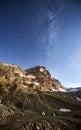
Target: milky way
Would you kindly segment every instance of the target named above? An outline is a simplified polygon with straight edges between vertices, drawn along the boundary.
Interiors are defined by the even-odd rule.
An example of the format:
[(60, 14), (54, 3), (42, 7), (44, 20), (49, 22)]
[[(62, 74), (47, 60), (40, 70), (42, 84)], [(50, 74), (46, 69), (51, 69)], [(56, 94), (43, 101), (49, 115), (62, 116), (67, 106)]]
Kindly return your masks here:
[(26, 0), (22, 0), (18, 1), (18, 0), (11, 1), (1, 0), (0, 3), (0, 59), (3, 63), (4, 62), (12, 63), (20, 65), (23, 69), (26, 69), (27, 67), (31, 67), (39, 64), (47, 67), (53, 76), (57, 78), (62, 81), (62, 82), (65, 86), (69, 84), (71, 85), (74, 84), (81, 84), (80, 78), (81, 70), (81, 54), (80, 50), (81, 46), (81, 0), (33, 0), (28, 1)]

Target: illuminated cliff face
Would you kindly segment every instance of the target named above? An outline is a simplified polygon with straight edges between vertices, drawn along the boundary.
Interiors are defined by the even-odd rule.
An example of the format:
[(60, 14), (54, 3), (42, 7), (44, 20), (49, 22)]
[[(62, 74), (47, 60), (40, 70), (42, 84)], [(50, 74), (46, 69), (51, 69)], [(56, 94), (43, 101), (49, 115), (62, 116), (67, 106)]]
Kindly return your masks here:
[(9, 88), (13, 85), (11, 84), (19, 84), (23, 86), (24, 88), (28, 88), (29, 87), (31, 89), (43, 91), (61, 91), (62, 89), (64, 90), (60, 82), (54, 78), (51, 77), (51, 75), (45, 67), (41, 66), (37, 66), (23, 71), (20, 67), (16, 65), (12, 65), (4, 63), (0, 63), (0, 82), (1, 84), (7, 86), (5, 87)]

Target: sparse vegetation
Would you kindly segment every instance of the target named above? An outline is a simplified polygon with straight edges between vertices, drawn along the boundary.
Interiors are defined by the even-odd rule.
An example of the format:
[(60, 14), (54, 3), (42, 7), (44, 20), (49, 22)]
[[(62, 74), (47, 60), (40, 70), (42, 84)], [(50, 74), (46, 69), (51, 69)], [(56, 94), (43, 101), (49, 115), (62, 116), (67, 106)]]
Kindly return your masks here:
[[(8, 65), (2, 66), (2, 63), (1, 65), (2, 69), (1, 68), (0, 87), (0, 101), (1, 99), (0, 107), (0, 130), (81, 130), (81, 102), (76, 100), (76, 97), (81, 95), (81, 91), (75, 93), (63, 92), (58, 92), (48, 91), (46, 90), (51, 90), (51, 86), (52, 87), (58, 90), (59, 89), (58, 84), (61, 85), (61, 83), (57, 80), (56, 79), (52, 80), (50, 75), (48, 71), (43, 67), (43, 71), (41, 73), (39, 70), (40, 66), (37, 67), (29, 70), (28, 69), (28, 73), (26, 69), (27, 76), (24, 71), (23, 71), (18, 67), (13, 66), (13, 65), (9, 67)], [(62, 108), (69, 109), (70, 111), (68, 112), (58, 111)], [(9, 79), (5, 78), (6, 71), (8, 72), (10, 76)], [(40, 85), (36, 87), (34, 83), (35, 82), (40, 84)], [(43, 89), (40, 88), (42, 88), (47, 91), (40, 91)], [(27, 77), (28, 74), (31, 74), (28, 76), (32, 78), (29, 78)], [(4, 71), (2, 71), (3, 68)], [(32, 87), (31, 85), (32, 83)]]

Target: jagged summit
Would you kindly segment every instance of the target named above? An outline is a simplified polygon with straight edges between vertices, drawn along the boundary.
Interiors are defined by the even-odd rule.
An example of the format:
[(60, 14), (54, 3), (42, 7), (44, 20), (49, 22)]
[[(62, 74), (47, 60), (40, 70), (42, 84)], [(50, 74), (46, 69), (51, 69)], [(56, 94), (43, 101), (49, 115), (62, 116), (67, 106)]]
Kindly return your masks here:
[(27, 69), (25, 70), (27, 75), (31, 73), (35, 74), (35, 75), (39, 73), (42, 73), (47, 76), (51, 77), (51, 75), (45, 67), (43, 66), (38, 65), (38, 66), (33, 67), (29, 69)]
[(13, 64), (9, 64), (0, 62), (0, 82), (4, 87), (5, 85), (7, 90), (8, 89), (15, 84), (18, 86), (21, 85), (23, 89), (28, 89), (26, 90), (32, 89), (30, 90), (45, 91), (51, 91), (49, 92), (58, 91), (64, 91), (64, 92), (66, 91), (63, 87), (61, 83), (56, 79), (51, 77), (51, 75), (47, 69), (43, 66), (36, 66), (29, 69), (23, 70), (18, 66)]
[(37, 67), (33, 67), (29, 69), (25, 70), (26, 71), (26, 75), (34, 75), (39, 83), (40, 83), (40, 87), (42, 91), (65, 91), (65, 90), (62, 85), (60, 81), (56, 79), (51, 77), (51, 75), (47, 69), (43, 66), (35, 66)]

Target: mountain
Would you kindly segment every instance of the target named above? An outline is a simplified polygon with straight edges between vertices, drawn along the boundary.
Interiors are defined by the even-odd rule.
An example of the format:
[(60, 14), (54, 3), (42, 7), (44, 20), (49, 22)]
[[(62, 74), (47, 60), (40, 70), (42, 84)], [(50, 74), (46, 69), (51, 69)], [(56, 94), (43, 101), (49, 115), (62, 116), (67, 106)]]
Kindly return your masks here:
[(39, 91), (66, 91), (63, 87), (61, 83), (56, 79), (51, 77), (50, 73), (49, 73), (47, 69), (46, 71), (46, 68), (42, 66), (37, 66), (30, 69), (24, 70), (22, 70), (19, 66), (12, 64), (0, 63), (0, 86), (2, 86), (1, 89), (3, 88), (4, 94), (7, 94), (9, 89), (12, 88), (10, 87), (14, 85), (14, 84), (18, 86), (19, 85), (21, 85), (23, 89), (31, 89)]
[(56, 79), (51, 77), (51, 75), (47, 69), (43, 66), (36, 66), (29, 69), (23, 70), (18, 66), (13, 64), (9, 64), (3, 63), (1, 61), (0, 66), (0, 129), (3, 130), (81, 130), (81, 101), (80, 94), (81, 96), (81, 91), (77, 91), (77, 93), (70, 92), (65, 89), (59, 80)]
[(76, 92), (81, 91), (81, 87), (76, 87), (78, 88), (71, 88), (67, 89), (67, 91), (72, 92)]
[(48, 71), (44, 66), (35, 66), (35, 67), (25, 70), (27, 76), (30, 75), (34, 75), (36, 78), (36, 82), (38, 82), (40, 87), (41, 88), (37, 88), (40, 89), (42, 91), (66, 91), (60, 81), (56, 79), (51, 77), (51, 75)]

